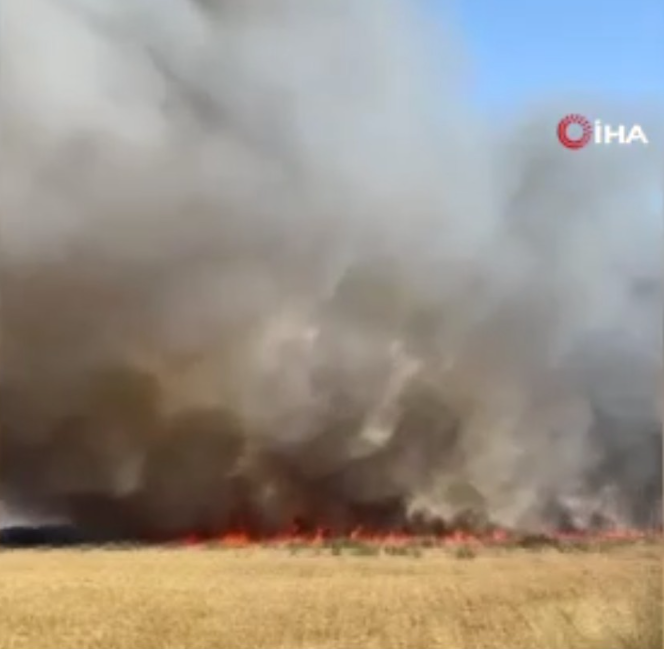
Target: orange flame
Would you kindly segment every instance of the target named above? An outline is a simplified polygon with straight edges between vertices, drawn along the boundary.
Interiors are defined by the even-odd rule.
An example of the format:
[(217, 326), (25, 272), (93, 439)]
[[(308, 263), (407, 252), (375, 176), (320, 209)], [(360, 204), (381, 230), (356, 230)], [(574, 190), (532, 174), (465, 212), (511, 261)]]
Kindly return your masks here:
[(241, 548), (256, 545), (282, 546), (295, 544), (315, 547), (319, 547), (328, 541), (348, 541), (386, 547), (401, 547), (416, 544), (424, 544), (435, 547), (482, 546), (506, 546), (531, 542), (550, 543), (632, 541), (651, 539), (664, 539), (661, 531), (622, 529), (614, 529), (597, 532), (561, 532), (549, 534), (525, 534), (502, 529), (495, 529), (485, 533), (474, 533), (458, 530), (443, 534), (417, 535), (404, 532), (373, 532), (358, 527), (345, 535), (334, 535), (328, 530), (320, 528), (308, 533), (302, 532), (294, 525), (283, 532), (263, 537), (252, 535), (243, 530), (233, 530), (212, 538), (192, 534), (185, 537), (182, 542), (188, 546), (194, 546), (204, 543), (214, 542), (227, 547)]

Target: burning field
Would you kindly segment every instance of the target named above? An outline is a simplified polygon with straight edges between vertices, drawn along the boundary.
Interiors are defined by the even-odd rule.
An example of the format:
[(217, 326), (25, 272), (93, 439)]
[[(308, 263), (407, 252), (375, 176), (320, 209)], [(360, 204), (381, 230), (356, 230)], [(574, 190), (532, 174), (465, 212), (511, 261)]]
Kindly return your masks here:
[[(607, 637), (654, 648), (644, 593), (653, 594), (657, 563), (651, 543), (662, 527), (662, 219), (653, 197), (662, 177), (662, 142), (651, 107), (582, 102), (574, 109), (645, 125), (651, 146), (567, 151), (554, 139), (560, 105), (546, 102), (508, 124), (487, 123), (467, 103), (456, 35), (436, 29), (411, 0), (3, 0), (0, 90), (2, 176), (0, 180), (0, 505), (27, 521), (64, 520), (55, 544), (47, 531), (6, 530), (0, 538), (3, 545), (73, 545), (106, 540), (193, 546), (188, 554), (174, 548), (29, 554), (1, 552), (0, 604), (4, 646), (22, 647), (46, 627), (76, 647), (97, 647), (117, 633), (116, 647), (282, 646), (309, 649), (346, 646), (507, 646), (606, 646)], [(162, 620), (182, 619), (171, 635), (153, 639)], [(40, 629), (28, 629), (20, 607), (30, 600), (36, 619)], [(618, 625), (609, 637), (598, 633), (611, 619)], [(507, 636), (518, 618), (524, 636)], [(570, 607), (576, 602), (585, 613), (581, 624)]]
[[(91, 539), (56, 526), (36, 531), (16, 528), (0, 539), (0, 608), (3, 622), (0, 649), (27, 649), (44, 643), (85, 649), (153, 647), (164, 649), (203, 649), (209, 647), (307, 649), (379, 649), (472, 647), (490, 649), (543, 646), (553, 649), (660, 649), (663, 645), (662, 596), (662, 534), (619, 530), (602, 533), (509, 534), (498, 530), (483, 534), (460, 532), (423, 536), (394, 532), (378, 534), (357, 530), (349, 536), (332, 538), (323, 529), (310, 534), (294, 530), (260, 540), (240, 531), (204, 538), (191, 535), (165, 546)], [(79, 549), (41, 551), (24, 549), (37, 541), (45, 545), (79, 545)], [(21, 552), (9, 550), (11, 540)]]

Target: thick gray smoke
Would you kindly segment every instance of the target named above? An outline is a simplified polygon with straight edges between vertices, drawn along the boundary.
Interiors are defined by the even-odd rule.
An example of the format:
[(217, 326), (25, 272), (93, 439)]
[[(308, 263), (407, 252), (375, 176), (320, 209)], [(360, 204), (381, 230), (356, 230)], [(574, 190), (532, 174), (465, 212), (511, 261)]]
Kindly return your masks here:
[[(656, 191), (662, 178), (661, 138), (644, 107), (614, 108), (562, 103), (533, 109), (512, 125), (484, 124), (464, 105), (457, 52), (442, 48), (411, 0), (3, 0), (0, 85), (2, 185), (0, 190), (1, 464), (2, 497), (20, 510), (64, 515), (90, 527), (148, 534), (210, 533), (239, 525), (267, 533), (296, 521), (333, 528), (482, 524), (540, 528), (658, 524), (661, 497), (662, 221)], [(570, 153), (555, 141), (555, 124), (566, 112), (585, 110), (612, 123), (642, 123), (651, 146), (597, 147)]]

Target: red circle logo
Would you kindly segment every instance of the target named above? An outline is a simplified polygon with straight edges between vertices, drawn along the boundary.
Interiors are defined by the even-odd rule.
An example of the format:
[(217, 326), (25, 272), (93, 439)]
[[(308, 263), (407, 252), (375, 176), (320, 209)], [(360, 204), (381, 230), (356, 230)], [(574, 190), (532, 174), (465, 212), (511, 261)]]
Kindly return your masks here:
[[(578, 114), (569, 114), (562, 119), (558, 124), (557, 131), (558, 138), (562, 145), (571, 150), (578, 150), (584, 147), (590, 142), (593, 132), (593, 128), (589, 120), (583, 116)], [(573, 138), (568, 135), (569, 126), (577, 125), (581, 127), (581, 136)]]

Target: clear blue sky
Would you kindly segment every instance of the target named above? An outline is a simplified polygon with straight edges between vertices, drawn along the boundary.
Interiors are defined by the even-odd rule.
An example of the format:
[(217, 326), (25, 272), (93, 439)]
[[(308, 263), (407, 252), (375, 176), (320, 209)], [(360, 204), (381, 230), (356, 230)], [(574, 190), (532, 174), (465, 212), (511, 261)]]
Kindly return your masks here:
[[(455, 10), (462, 27), (465, 44), (473, 60), (476, 87), (474, 93), (480, 103), (494, 107), (511, 107), (529, 100), (569, 92), (597, 93), (622, 100), (638, 100), (646, 97), (664, 99), (664, 0), (458, 0)], [(440, 6), (446, 0), (429, 0)]]

